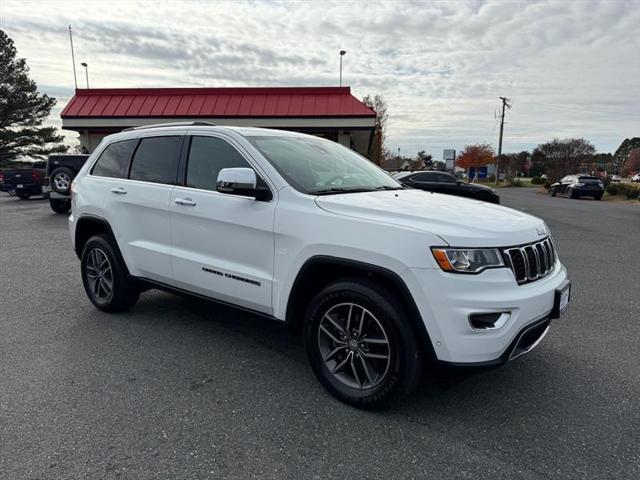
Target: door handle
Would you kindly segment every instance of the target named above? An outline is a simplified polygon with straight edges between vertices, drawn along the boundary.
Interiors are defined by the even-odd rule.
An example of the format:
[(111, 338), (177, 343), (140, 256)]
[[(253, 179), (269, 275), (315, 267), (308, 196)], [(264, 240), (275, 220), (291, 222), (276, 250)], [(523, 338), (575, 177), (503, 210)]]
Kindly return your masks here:
[(122, 187), (118, 187), (116, 188), (112, 188), (110, 189), (111, 193), (123, 195), (127, 193), (127, 191)]
[(190, 198), (175, 198), (174, 201), (175, 204), (183, 206), (196, 206), (196, 202), (194, 201)]

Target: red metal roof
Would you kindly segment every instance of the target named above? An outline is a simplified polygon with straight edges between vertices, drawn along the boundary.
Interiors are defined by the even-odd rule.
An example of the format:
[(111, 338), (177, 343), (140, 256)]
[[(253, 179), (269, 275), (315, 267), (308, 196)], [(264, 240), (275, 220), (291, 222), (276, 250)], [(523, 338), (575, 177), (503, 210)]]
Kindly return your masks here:
[(350, 87), (287, 87), (283, 88), (153, 88), (131, 89), (77, 89), (75, 95), (61, 113), (61, 118), (130, 117), (373, 117), (376, 113), (350, 94)]

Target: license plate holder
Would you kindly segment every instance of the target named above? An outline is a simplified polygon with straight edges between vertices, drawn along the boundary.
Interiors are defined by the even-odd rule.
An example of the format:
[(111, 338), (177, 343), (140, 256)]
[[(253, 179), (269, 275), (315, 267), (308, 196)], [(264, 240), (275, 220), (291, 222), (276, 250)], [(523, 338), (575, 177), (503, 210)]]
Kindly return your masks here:
[(556, 319), (561, 317), (568, 309), (571, 298), (571, 283), (568, 281), (555, 291), (554, 304), (551, 316), (552, 319)]

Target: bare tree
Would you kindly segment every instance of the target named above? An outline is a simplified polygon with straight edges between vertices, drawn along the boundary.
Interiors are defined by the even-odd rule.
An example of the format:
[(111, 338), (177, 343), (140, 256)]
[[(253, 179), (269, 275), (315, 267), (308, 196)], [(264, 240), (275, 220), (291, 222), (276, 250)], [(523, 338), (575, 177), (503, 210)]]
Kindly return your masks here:
[(386, 135), (386, 126), (388, 118), (387, 107), (387, 103), (381, 95), (377, 94), (375, 96), (367, 95), (362, 99), (363, 103), (375, 111), (376, 117), (373, 140), (369, 157), (376, 165), (382, 165), (386, 157), (386, 149), (384, 144)]
[(550, 142), (538, 145), (534, 152), (543, 155), (545, 159), (545, 169), (550, 178), (555, 180), (567, 174), (576, 173), (579, 166), (585, 159), (595, 153), (595, 148), (588, 140), (581, 138), (571, 138), (567, 139), (555, 139)]

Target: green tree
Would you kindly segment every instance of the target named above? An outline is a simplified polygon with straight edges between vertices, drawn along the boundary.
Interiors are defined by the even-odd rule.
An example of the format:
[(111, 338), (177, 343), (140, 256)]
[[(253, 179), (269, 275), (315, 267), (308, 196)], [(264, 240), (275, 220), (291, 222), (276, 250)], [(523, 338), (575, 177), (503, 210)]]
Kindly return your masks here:
[(433, 158), (431, 154), (427, 154), (426, 151), (422, 150), (417, 153), (417, 157), (416, 160), (419, 165), (420, 165), (420, 169), (424, 168), (431, 169), (433, 165)]
[(632, 150), (640, 148), (640, 137), (634, 137), (632, 138), (628, 138), (624, 140), (615, 152), (613, 156), (614, 158), (614, 168), (616, 172), (627, 169), (625, 164)]
[(376, 114), (376, 118), (374, 130), (374, 136), (369, 154), (370, 160), (377, 165), (382, 165), (386, 158), (387, 158), (385, 144), (386, 130), (386, 126), (388, 118), (387, 107), (387, 103), (381, 95), (377, 94), (375, 96), (367, 95), (363, 98), (362, 102), (369, 107), (374, 110)]
[(62, 152), (66, 151), (67, 147), (61, 144), (63, 137), (59, 135), (54, 127), (43, 127), (42, 124), (49, 114), (56, 101), (47, 95), (38, 93), (36, 83), (28, 77), (28, 70), (25, 59), (15, 57), (17, 52), (12, 39), (8, 37), (4, 31), (0, 29), (0, 165), (4, 164), (20, 157), (30, 157), (41, 158), (49, 153)]

